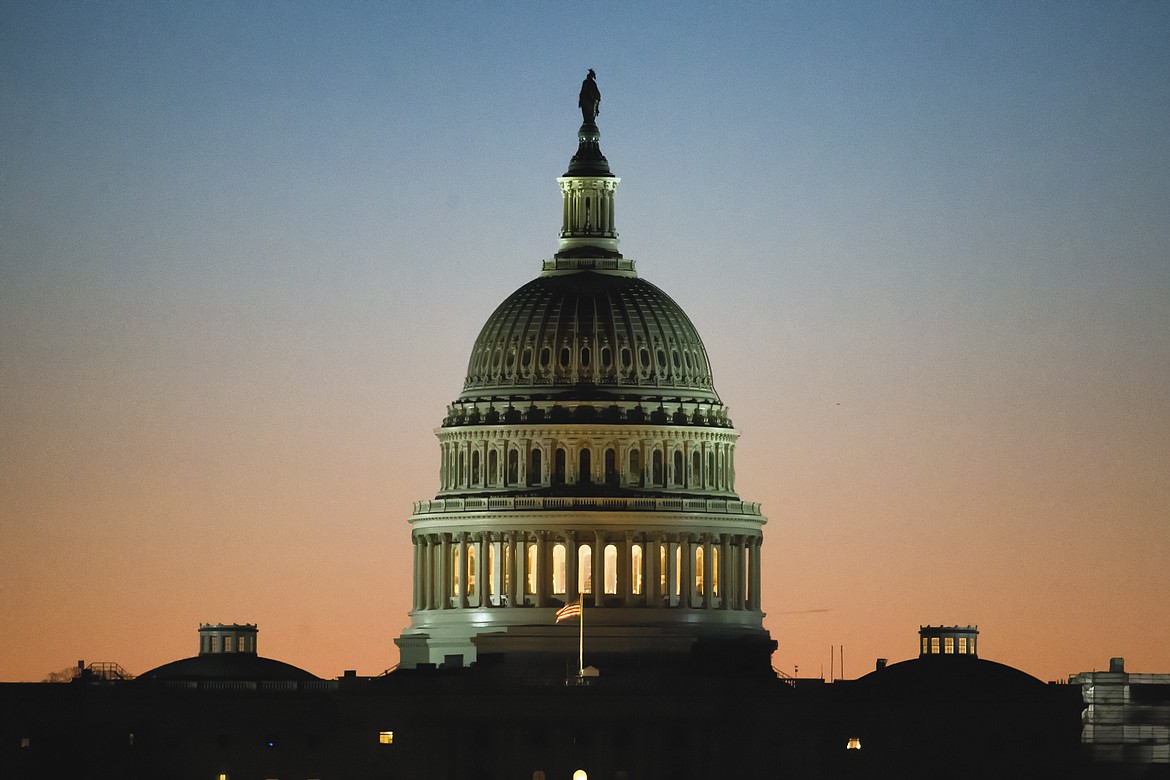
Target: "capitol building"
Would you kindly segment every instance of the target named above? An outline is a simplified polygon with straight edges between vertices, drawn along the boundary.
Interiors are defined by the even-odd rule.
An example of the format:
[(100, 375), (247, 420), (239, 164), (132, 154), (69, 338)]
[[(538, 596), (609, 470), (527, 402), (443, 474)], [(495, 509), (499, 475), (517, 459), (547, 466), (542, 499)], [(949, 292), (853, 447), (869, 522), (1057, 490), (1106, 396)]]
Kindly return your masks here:
[(559, 183), (562, 201), (558, 252), (542, 263), (538, 276), (514, 292), (491, 314), (472, 346), (463, 390), (448, 407), (437, 432), (441, 456), (439, 492), (434, 499), (417, 501), (411, 518), (414, 574), (411, 625), (397, 640), (402, 666), (471, 664), (482, 653), (566, 653), (577, 645), (576, 627), (554, 624), (557, 608), (580, 601), (586, 613), (585, 651), (593, 657), (623, 658), (633, 654), (688, 654), (739, 647), (765, 662), (773, 646), (762, 626), (760, 552), (765, 521), (758, 504), (741, 500), (735, 489), (735, 428), (715, 388), (707, 352), (691, 320), (667, 294), (638, 275), (634, 261), (620, 254), (616, 214), (617, 178), (601, 150), (594, 112), (584, 105), (577, 149)]

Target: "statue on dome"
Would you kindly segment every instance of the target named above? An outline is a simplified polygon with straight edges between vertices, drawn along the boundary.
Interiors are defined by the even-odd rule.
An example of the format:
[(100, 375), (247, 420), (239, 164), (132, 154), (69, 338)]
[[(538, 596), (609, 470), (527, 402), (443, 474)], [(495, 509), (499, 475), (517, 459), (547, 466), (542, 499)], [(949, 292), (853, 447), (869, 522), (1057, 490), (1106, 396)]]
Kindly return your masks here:
[(592, 124), (599, 113), (601, 95), (595, 80), (596, 76), (593, 69), (589, 69), (586, 79), (583, 81), (579, 97), (579, 106), (582, 111), (584, 124)]

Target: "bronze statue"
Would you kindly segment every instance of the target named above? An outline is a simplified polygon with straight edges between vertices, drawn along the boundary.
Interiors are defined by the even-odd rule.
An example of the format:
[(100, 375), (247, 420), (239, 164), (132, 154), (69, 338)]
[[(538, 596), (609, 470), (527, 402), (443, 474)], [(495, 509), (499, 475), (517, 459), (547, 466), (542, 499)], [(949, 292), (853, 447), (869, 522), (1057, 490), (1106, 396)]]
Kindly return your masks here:
[(579, 97), (579, 106), (582, 110), (583, 122), (587, 124), (592, 124), (599, 113), (601, 95), (595, 80), (596, 76), (593, 69), (589, 69), (588, 74), (582, 85)]

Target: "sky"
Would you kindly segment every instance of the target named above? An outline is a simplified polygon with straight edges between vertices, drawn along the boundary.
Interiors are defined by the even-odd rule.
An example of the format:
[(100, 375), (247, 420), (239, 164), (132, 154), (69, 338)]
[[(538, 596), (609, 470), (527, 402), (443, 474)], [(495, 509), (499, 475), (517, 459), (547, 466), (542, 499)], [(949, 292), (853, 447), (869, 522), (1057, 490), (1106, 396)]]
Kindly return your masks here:
[(601, 90), (601, 145), (621, 183), (615, 212), (623, 253), (688, 312), (705, 341), (719, 392), (739, 430), (737, 492), (767, 514), (763, 560), (765, 625), (779, 644), (772, 663), (787, 674), (830, 676), (830, 647), (843, 648), (847, 678), (916, 654), (920, 624), (978, 624), (981, 655), (1050, 681), (1105, 666), (1117, 655), (1134, 671), (1170, 672), (1170, 8), (1163, 2), (549, 3), (19, 2), (0, 2), (0, 639), (0, 680), (39, 680), (78, 661), (116, 661), (134, 674), (195, 653), (200, 622), (257, 622), (260, 652), (325, 676), (380, 673), (399, 661), (393, 640), (409, 622), (411, 504), (438, 492), (437, 424), (460, 390), (473, 340), (492, 310), (556, 251), (562, 175), (575, 148), (579, 81), (594, 67)]

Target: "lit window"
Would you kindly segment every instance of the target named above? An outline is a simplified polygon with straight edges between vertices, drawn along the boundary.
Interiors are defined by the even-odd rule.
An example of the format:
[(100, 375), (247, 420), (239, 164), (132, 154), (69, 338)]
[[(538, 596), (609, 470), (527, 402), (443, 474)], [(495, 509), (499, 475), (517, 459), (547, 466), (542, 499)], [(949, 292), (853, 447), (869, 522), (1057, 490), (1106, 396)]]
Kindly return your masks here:
[(379, 744), (386, 745), (392, 745), (394, 742), (394, 731), (380, 731), (378, 738)]
[(958, 640), (958, 650), (959, 654), (967, 654), (967, 637), (960, 637)]
[(591, 546), (586, 544), (578, 548), (578, 591), (582, 594), (588, 594), (592, 593), (592, 556)]
[(712, 550), (712, 590), (715, 595), (720, 595), (719, 574), (719, 567), (720, 563), (719, 556), (719, 549), (715, 546)]
[(546, 773), (542, 770), (533, 771), (532, 780), (546, 780)]
[(528, 544), (525, 555), (527, 560), (526, 569), (526, 584), (526, 594), (536, 594), (537, 562), (537, 544)]
[(607, 594), (617, 594), (617, 549), (615, 545), (609, 544), (604, 549), (604, 592)]
[(229, 780), (229, 775), (226, 773), (220, 773), (218, 776), (218, 780)]
[(855, 737), (850, 737), (847, 743), (846, 749), (853, 750), (861, 750), (861, 742), (859, 738)]
[(939, 637), (931, 637), (931, 654), (939, 654), (940, 650), (940, 641)]
[(573, 774), (573, 780), (588, 780), (588, 776), (585, 770), (581, 769), (577, 769)]
[(704, 590), (704, 548), (701, 546), (695, 546), (694, 558), (695, 584), (696, 590), (701, 594)]
[(467, 595), (472, 596), (476, 594), (476, 579), (475, 575), (476, 561), (476, 548), (468, 546), (467, 551)]
[(31, 741), (29, 737), (22, 737), (20, 740), (20, 748), (26, 748), (30, 747)]
[(952, 637), (945, 637), (945, 643), (944, 654), (954, 654), (955, 649), (954, 638)]
[(564, 544), (557, 543), (553, 548), (553, 593), (558, 594), (565, 593), (566, 581), (566, 553)]
[(641, 544), (634, 544), (631, 548), (631, 569), (633, 577), (632, 588), (632, 593), (636, 595), (641, 595), (643, 591), (643, 582), (642, 559), (643, 552)]
[(921, 639), (922, 646), (921, 650), (922, 654), (929, 654), (929, 642), (928, 638), (924, 637)]

